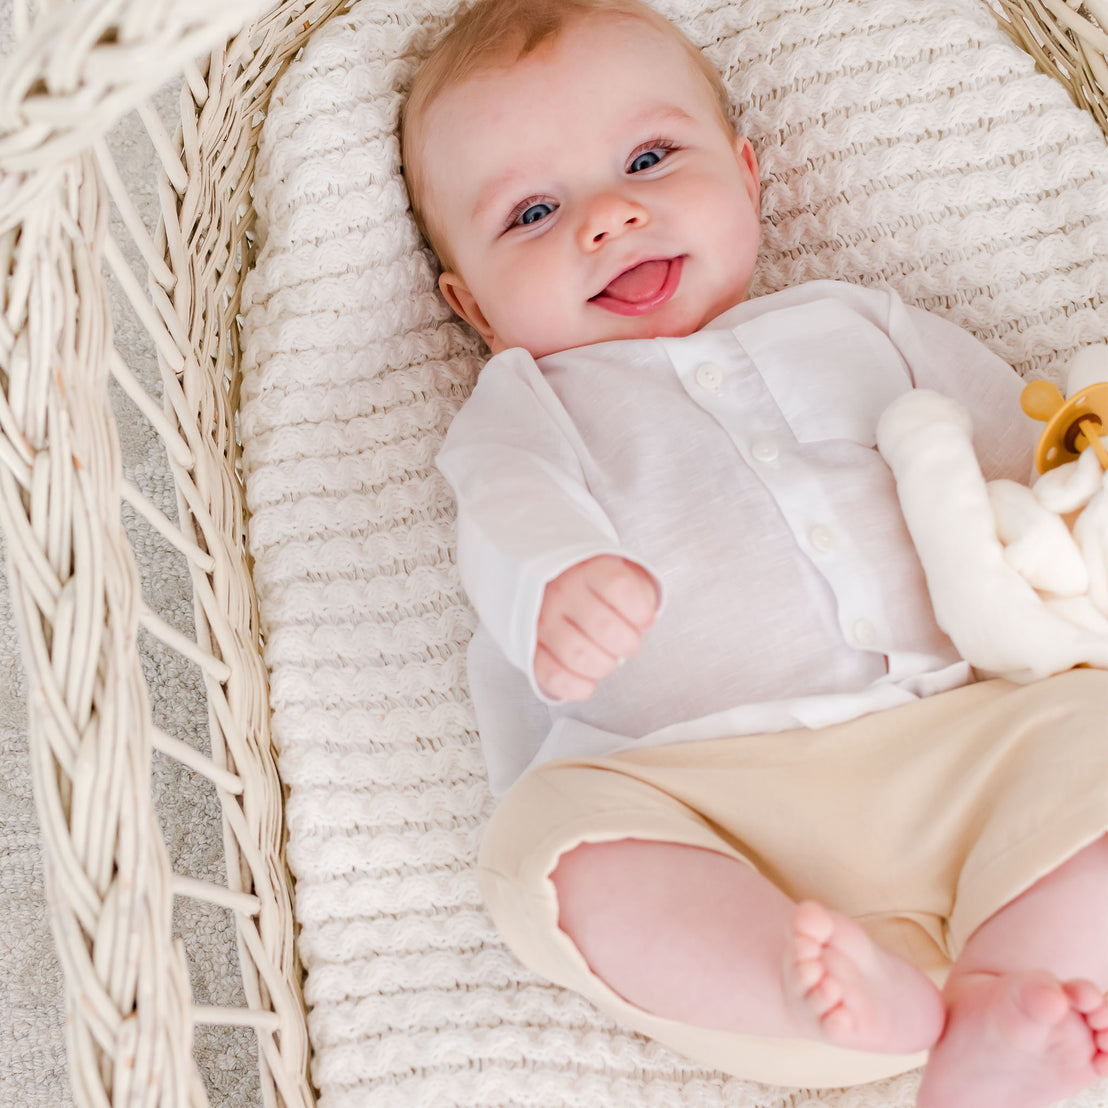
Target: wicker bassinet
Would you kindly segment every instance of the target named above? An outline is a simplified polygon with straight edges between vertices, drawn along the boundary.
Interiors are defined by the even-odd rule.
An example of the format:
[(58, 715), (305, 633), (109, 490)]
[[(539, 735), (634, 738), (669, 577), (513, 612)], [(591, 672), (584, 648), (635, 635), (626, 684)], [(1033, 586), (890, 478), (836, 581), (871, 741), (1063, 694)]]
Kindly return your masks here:
[[(31, 762), (45, 853), (50, 916), (67, 987), (67, 1040), (74, 1100), (80, 1105), (208, 1103), (192, 1054), (195, 1026), (215, 1023), (253, 1027), (257, 1034), (261, 1097), (265, 1105), (314, 1103), (284, 847), (282, 791), (269, 734), (266, 679), (247, 546), (236, 426), (241, 285), (252, 261), (252, 192), (257, 138), (274, 85), (308, 37), (347, 7), (350, 0), (192, 0), (40, 0), (32, 17), (15, 1), (16, 48), (0, 74), (0, 252), (4, 261), (3, 313), (0, 317), (0, 504), (10, 586), (28, 673)], [(998, 0), (993, 6), (1010, 33), (1108, 129), (1108, 1), (1104, 0)], [(150, 796), (151, 760), (156, 749), (212, 781), (222, 806), (226, 885), (173, 874)], [(183, 941), (172, 934), (173, 897), (197, 897), (228, 909), (235, 919), (246, 1007), (201, 1006), (191, 995)], [(159, 729), (152, 720), (137, 641), (141, 626), (202, 671), (209, 707), (210, 756)], [(125, 502), (171, 542), (188, 562), (195, 605), (195, 640), (175, 630), (145, 607), (135, 559), (119, 523)], [(110, 378), (137, 404), (165, 446), (176, 484), (180, 523), (174, 524), (123, 476), (108, 396)], [(163, 220), (156, 241), (147, 234), (103, 140), (109, 127), (131, 110), (138, 111), (165, 170), (157, 187)], [(151, 399), (114, 348), (108, 270), (157, 346), (165, 403)], [(174, 75), (182, 76), (180, 127), (170, 137), (148, 100)], [(145, 283), (130, 271), (108, 226), (112, 206), (149, 268)]]

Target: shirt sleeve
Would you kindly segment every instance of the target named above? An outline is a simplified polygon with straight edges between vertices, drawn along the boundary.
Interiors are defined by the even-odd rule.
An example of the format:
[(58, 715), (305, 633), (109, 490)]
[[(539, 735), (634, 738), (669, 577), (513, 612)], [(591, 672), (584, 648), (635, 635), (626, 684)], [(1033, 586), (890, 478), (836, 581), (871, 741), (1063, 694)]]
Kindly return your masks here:
[(510, 662), (528, 676), (535, 696), (549, 702), (536, 686), (533, 673), (538, 617), (546, 585), (569, 567), (604, 553), (624, 557), (651, 574), (661, 596), (659, 576), (631, 552), (623, 549), (612, 523), (588, 491), (578, 456), (583, 447), (554, 393), (544, 381), (533, 359), (523, 351), (516, 348), (497, 355), (486, 365), (471, 396), (452, 423), (436, 463), (455, 493), (458, 510), (458, 563), (461, 580), (481, 622)]
[(915, 388), (932, 389), (959, 402), (972, 416), (974, 452), (986, 481), (1005, 477), (1026, 484), (1033, 477), (1035, 444), (1042, 427), (1021, 411), (1020, 397), (1024, 383), (1016, 371), (970, 333), (941, 316), (903, 303), (895, 297), (891, 297), (887, 331), (906, 359)]

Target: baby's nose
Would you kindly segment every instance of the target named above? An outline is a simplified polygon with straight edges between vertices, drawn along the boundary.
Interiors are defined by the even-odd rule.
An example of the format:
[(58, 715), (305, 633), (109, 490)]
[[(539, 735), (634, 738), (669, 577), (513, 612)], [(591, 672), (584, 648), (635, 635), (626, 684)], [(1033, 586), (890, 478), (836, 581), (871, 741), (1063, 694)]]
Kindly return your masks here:
[(588, 209), (580, 231), (580, 243), (583, 250), (595, 250), (609, 240), (616, 238), (630, 230), (644, 226), (649, 222), (648, 212), (642, 205), (630, 198), (613, 194), (605, 194), (594, 199)]

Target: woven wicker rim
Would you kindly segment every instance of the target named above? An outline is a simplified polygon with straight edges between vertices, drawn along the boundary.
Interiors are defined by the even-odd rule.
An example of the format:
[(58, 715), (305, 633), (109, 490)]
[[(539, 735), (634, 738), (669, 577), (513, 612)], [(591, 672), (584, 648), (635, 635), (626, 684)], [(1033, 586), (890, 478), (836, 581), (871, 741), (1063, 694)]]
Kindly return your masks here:
[(1091, 112), (1101, 128), (1108, 136), (1108, 0), (989, 0), (1002, 25), (1012, 38), (1034, 58), (1040, 69), (1059, 80), (1067, 89), (1075, 103)]
[[(49, 911), (67, 987), (67, 1046), (76, 1103), (207, 1104), (207, 1096), (190, 1052), (195, 1024), (248, 1024), (258, 1033), (261, 1086), (265, 1104), (311, 1105), (307, 1038), (284, 849), (283, 798), (269, 732), (266, 679), (245, 541), (245, 511), (234, 428), (239, 366), (237, 321), (241, 280), (252, 260), (252, 183), (257, 136), (274, 83), (312, 31), (344, 9), (341, 1), (281, 4), (263, 13), (257, 0), (182, 5), (142, 2), (41, 5), (31, 23), (21, 5), (14, 15), (18, 46), (0, 81), (0, 249), (7, 264), (0, 341), (0, 517), (7, 545), (8, 573), (31, 687), (30, 740), (36, 803), (44, 833)], [(150, 800), (151, 753), (158, 749), (211, 779), (221, 802), (228, 883), (220, 887), (173, 874)], [(233, 911), (247, 1008), (218, 1010), (192, 1002), (183, 945), (171, 935), (173, 896), (197, 896)], [(153, 725), (135, 641), (140, 625), (201, 669), (209, 705), (210, 759)], [(144, 606), (136, 564), (118, 523), (125, 500), (186, 555), (195, 599), (195, 642), (168, 627)], [(117, 435), (106, 398), (109, 376), (119, 382), (165, 443), (178, 494), (180, 526), (165, 518), (141, 492), (122, 479)], [(161, 161), (159, 236), (148, 236), (102, 138), (123, 111), (137, 110)], [(105, 269), (112, 271), (155, 343), (163, 376), (164, 408), (145, 393), (112, 344)], [(175, 71), (184, 75), (177, 136), (168, 135), (148, 98)], [(107, 225), (114, 204), (148, 269), (147, 283), (130, 271)]]
[[(273, 86), (311, 33), (344, 11), (350, 0), (304, 0), (273, 5), (262, 0), (40, 2), (32, 21), (22, 0), (14, 8), (18, 44), (0, 76), (0, 249), (5, 275), (0, 334), (0, 519), (31, 694), (30, 745), (37, 806), (43, 829), (51, 921), (67, 985), (67, 1037), (72, 1084), (78, 1105), (208, 1103), (191, 1051), (193, 1027), (204, 1022), (247, 1024), (257, 1031), (264, 1104), (311, 1105), (308, 1046), (284, 849), (283, 798), (269, 732), (266, 680), (245, 538), (245, 511), (235, 427), (240, 361), (238, 314), (242, 280), (253, 259), (253, 177), (258, 134)], [(1008, 32), (1108, 130), (1108, 0), (987, 0)], [(180, 760), (215, 783), (222, 806), (228, 883), (219, 887), (172, 874), (149, 796), (150, 762), (154, 748)], [(207, 898), (234, 911), (247, 1008), (207, 1009), (191, 1000), (182, 944), (171, 935), (172, 896)], [(206, 757), (153, 725), (135, 643), (141, 625), (202, 669), (209, 702), (212, 757)], [(186, 555), (195, 599), (196, 641), (174, 632), (144, 607), (135, 559), (118, 525), (125, 500)], [(163, 440), (177, 485), (180, 525), (171, 522), (122, 477), (116, 431), (106, 398), (109, 377), (120, 383)], [(116, 120), (137, 110), (160, 157), (162, 224), (156, 240), (147, 234), (102, 138)], [(156, 344), (163, 377), (164, 407), (146, 394), (113, 346), (105, 267), (114, 274)], [(183, 75), (178, 132), (168, 135), (148, 99), (171, 72)], [(148, 267), (145, 288), (107, 228), (113, 204)]]

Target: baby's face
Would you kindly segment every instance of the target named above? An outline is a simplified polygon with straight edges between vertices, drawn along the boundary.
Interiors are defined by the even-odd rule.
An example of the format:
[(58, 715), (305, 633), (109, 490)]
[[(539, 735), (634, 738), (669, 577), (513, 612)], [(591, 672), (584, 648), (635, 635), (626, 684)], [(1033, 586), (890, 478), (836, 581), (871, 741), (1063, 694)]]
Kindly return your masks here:
[(713, 91), (678, 44), (641, 20), (598, 15), (579, 21), (515, 65), (487, 72), (445, 91), (430, 107), (423, 126), (423, 167), (429, 222), (445, 240), (456, 268), (441, 277), (440, 286), (454, 309), (483, 335), (493, 352), (519, 345), (535, 357), (606, 340), (687, 335), (747, 297), (759, 240), (757, 164), (748, 141), (734, 138), (721, 119)]

